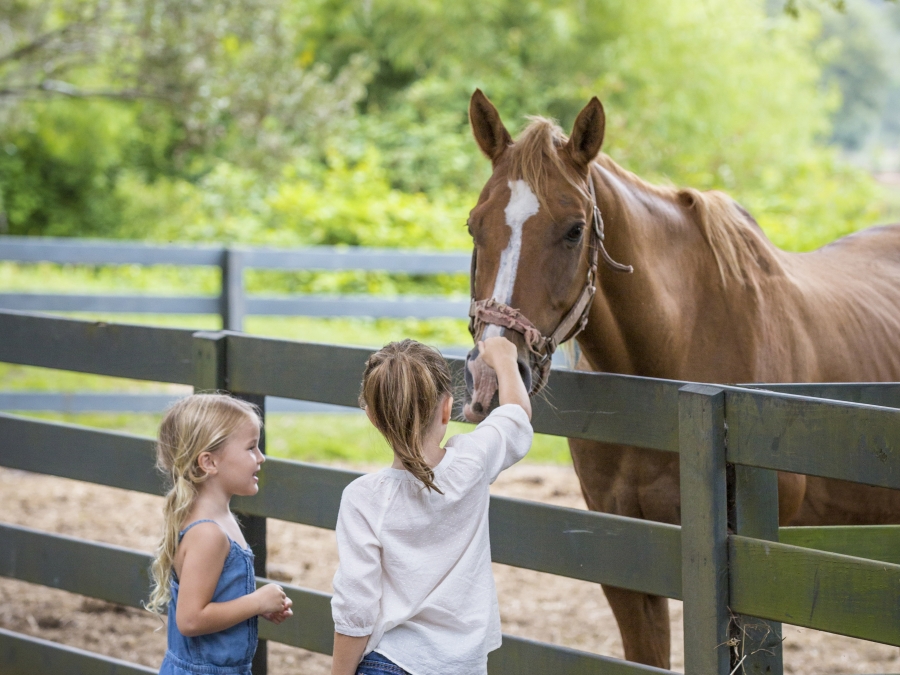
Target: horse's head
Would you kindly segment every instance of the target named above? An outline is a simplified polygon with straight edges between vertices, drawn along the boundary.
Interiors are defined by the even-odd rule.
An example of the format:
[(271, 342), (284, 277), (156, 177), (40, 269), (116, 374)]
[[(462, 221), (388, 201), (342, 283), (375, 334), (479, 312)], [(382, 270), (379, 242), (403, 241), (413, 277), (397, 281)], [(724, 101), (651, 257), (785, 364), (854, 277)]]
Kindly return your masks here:
[(474, 136), (481, 150), (492, 161), (493, 171), (468, 219), (468, 227), (474, 241), (471, 281), (471, 331), (477, 346), (469, 353), (465, 372), (468, 395), (463, 412), (468, 421), (481, 421), (497, 403), (497, 376), (480, 358), (477, 341), (495, 335), (504, 335), (518, 346), (519, 370), (532, 396), (545, 385), (553, 349), (583, 328), (594, 291), (598, 253), (602, 248), (602, 224), (588, 170), (601, 148), (606, 118), (600, 101), (594, 97), (579, 114), (569, 139), (551, 122), (537, 117), (514, 143), (496, 109), (479, 89), (471, 97), (469, 113)]

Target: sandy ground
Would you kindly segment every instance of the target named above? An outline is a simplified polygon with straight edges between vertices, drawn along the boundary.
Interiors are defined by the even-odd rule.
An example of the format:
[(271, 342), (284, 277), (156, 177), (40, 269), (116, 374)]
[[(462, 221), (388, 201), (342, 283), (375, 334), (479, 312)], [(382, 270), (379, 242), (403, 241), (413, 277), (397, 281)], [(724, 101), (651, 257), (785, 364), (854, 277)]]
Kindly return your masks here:
[[(154, 548), (160, 525), (161, 499), (132, 492), (0, 468), (0, 521), (148, 551)], [(0, 626), (28, 634), (155, 667), (160, 663), (165, 649), (165, 635), (157, 619), (140, 610), (126, 608), (14, 580), (0, 579)], [(504, 632), (622, 658), (622, 647), (615, 621), (598, 585), (500, 565), (494, 565)], [(809, 630), (785, 626), (785, 673), (809, 674), (900, 673), (900, 649)], [(269, 526), (269, 576), (297, 585), (329, 592), (337, 557), (333, 531), (329, 531), (271, 520)], [(568, 467), (524, 465), (505, 471), (495, 485), (495, 494), (531, 499), (574, 508), (584, 508), (574, 475)], [(328, 675), (331, 658), (272, 643), (270, 647), (270, 674)], [(671, 601), (674, 669), (682, 670), (681, 602)]]

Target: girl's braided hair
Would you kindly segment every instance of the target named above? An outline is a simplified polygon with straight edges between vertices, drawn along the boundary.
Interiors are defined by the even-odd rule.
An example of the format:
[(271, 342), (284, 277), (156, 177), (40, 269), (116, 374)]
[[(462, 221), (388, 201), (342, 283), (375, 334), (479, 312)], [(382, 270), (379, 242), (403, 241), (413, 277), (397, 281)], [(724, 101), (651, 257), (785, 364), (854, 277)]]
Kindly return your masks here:
[(410, 339), (390, 343), (368, 358), (365, 367), (359, 401), (406, 469), (422, 482), (426, 488), (444, 494), (435, 484), (433, 471), (424, 458), (423, 438), (445, 396), (450, 395), (452, 382), (448, 363), (437, 350)]

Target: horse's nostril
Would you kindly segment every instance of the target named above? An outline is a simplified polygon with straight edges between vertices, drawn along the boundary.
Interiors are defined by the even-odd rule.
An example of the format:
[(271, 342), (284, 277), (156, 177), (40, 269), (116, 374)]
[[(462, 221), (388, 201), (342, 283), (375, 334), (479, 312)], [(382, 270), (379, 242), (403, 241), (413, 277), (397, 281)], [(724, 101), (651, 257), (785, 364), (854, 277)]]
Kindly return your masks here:
[(481, 403), (476, 401), (472, 404), (472, 408), (475, 412), (480, 414), (483, 413), (483, 407)]
[(532, 387), (532, 374), (531, 369), (527, 363), (520, 358), (517, 362), (518, 369), (521, 376), (527, 392), (531, 393)]

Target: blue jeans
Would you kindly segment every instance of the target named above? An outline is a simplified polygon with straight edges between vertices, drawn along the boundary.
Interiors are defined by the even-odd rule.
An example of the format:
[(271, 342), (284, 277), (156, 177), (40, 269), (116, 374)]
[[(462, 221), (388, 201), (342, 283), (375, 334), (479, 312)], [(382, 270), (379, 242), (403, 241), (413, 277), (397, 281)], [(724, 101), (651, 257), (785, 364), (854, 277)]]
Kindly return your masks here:
[(360, 663), (357, 670), (356, 675), (410, 675), (407, 671), (398, 666), (385, 657), (378, 653), (373, 651), (364, 657)]

